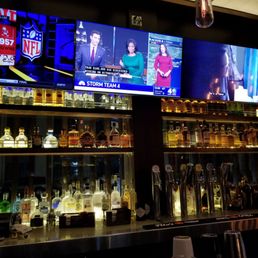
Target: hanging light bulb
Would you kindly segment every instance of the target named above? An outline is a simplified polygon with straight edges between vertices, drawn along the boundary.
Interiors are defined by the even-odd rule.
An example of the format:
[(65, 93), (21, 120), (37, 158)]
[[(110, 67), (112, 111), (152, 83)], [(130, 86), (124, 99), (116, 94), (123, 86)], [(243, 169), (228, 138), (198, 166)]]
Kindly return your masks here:
[(196, 0), (196, 11), (195, 24), (200, 28), (207, 28), (209, 27), (213, 24), (214, 18), (212, 4), (212, 0)]

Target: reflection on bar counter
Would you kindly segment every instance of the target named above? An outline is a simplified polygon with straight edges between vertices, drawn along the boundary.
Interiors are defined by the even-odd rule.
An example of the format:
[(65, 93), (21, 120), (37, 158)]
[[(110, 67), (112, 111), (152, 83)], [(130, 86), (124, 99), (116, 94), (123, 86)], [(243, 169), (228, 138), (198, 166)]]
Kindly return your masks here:
[(131, 96), (122, 94), (116, 94), (98, 93), (86, 91), (66, 90), (59, 90), (39, 88), (13, 87), (9, 86), (0, 86), (0, 104), (24, 105), (47, 106), (52, 106), (74, 108), (88, 108), (90, 109), (95, 108), (115, 110), (132, 110)]

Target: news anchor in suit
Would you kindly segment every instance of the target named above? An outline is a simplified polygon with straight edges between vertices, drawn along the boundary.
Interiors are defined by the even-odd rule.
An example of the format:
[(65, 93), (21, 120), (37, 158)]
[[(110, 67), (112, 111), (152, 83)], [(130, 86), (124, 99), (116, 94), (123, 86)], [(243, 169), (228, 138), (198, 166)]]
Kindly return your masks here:
[(101, 36), (99, 31), (93, 30), (90, 35), (90, 43), (85, 45), (82, 45), (79, 49), (76, 55), (76, 65), (75, 69), (80, 71), (84, 71), (85, 70), (85, 66), (98, 66), (103, 67), (105, 64), (105, 55), (106, 51), (103, 47), (99, 46)]

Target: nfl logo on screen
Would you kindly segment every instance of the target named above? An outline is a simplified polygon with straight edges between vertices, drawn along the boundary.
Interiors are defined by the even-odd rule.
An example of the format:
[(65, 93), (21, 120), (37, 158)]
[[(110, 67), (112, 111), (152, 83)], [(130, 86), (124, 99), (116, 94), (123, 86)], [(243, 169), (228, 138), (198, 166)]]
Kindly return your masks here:
[(43, 32), (38, 31), (34, 26), (34, 25), (31, 26), (26, 28), (25, 26), (21, 26), (21, 54), (32, 61), (37, 58), (38, 58), (42, 55), (43, 41)]

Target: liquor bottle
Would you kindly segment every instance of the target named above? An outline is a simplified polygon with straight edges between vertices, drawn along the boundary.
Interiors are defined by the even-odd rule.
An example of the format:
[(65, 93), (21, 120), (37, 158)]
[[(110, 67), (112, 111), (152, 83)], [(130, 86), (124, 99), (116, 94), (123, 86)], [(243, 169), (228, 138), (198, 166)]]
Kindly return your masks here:
[(64, 129), (60, 131), (62, 132), (60, 133), (58, 141), (60, 149), (61, 148), (67, 148), (68, 146), (68, 137), (67, 130)]
[(24, 93), (23, 88), (16, 87), (14, 88), (13, 89), (13, 94), (14, 104), (17, 105), (22, 105), (23, 103)]
[(202, 130), (203, 124), (198, 121), (196, 121), (196, 124), (194, 130), (194, 141), (196, 145), (196, 147), (202, 147), (203, 145), (203, 137)]
[(11, 204), (9, 200), (8, 201), (9, 195), (9, 193), (8, 192), (4, 192), (3, 194), (2, 201), (0, 203), (0, 213), (7, 213), (11, 212)]
[(53, 129), (48, 129), (47, 134), (47, 135), (43, 140), (43, 148), (58, 148), (58, 142), (57, 138), (53, 135)]
[(228, 137), (226, 133), (225, 126), (226, 125), (222, 124), (220, 129), (221, 139), (221, 147), (226, 148), (229, 146), (228, 141)]
[(30, 197), (31, 203), (31, 213), (32, 213), (38, 208), (39, 202), (38, 198), (36, 197), (35, 192), (33, 192)]
[(111, 128), (109, 136), (109, 147), (120, 147), (120, 136), (119, 132), (117, 128), (118, 128), (118, 123), (113, 121), (111, 123)]
[(123, 119), (122, 126), (122, 132), (120, 136), (120, 146), (123, 147), (131, 147), (131, 136), (128, 131), (128, 121), (124, 120)]
[(35, 88), (33, 89), (34, 95), (33, 93), (34, 97), (34, 101), (33, 104), (36, 105), (43, 105), (43, 89), (39, 88)]
[(109, 107), (109, 98), (107, 94), (102, 94), (100, 97), (99, 105), (101, 108), (108, 109)]
[(13, 204), (12, 209), (12, 213), (20, 213), (21, 211), (21, 198), (20, 193), (17, 193), (16, 198)]
[(210, 139), (210, 134), (208, 126), (209, 125), (205, 122), (207, 121), (203, 121), (202, 133), (203, 147), (207, 147), (205, 148), (209, 147)]
[(76, 130), (76, 126), (74, 125), (72, 125), (72, 129), (69, 131), (68, 132), (68, 147), (71, 148), (77, 148), (81, 146), (80, 143), (79, 132), (80, 131)]
[(59, 190), (54, 190), (54, 197), (51, 202), (51, 208), (53, 209), (54, 213), (56, 216), (57, 218), (61, 213), (61, 202), (62, 200), (60, 196), (59, 195)]
[(84, 107), (87, 108), (91, 108), (89, 109), (94, 108), (95, 108), (95, 106), (94, 93), (92, 92), (86, 92), (84, 95), (84, 99), (85, 103)]
[(105, 181), (103, 184), (103, 190), (104, 192), (102, 202), (102, 208), (103, 212), (104, 220), (106, 219), (106, 212), (110, 210), (111, 210), (111, 196), (108, 190), (107, 184)]
[(92, 131), (91, 133), (90, 126), (88, 125), (85, 126), (85, 130), (80, 136), (80, 143), (81, 147), (86, 148), (91, 148), (96, 147), (95, 142), (95, 137), (93, 133)]
[(130, 208), (131, 206), (131, 198), (129, 189), (128, 184), (124, 184), (123, 189), (123, 193), (121, 199), (121, 204), (122, 202), (121, 206), (124, 207)]
[(24, 189), (24, 196), (21, 200), (21, 214), (22, 224), (29, 224), (30, 222), (31, 206), (31, 200), (29, 196), (29, 188), (26, 186)]
[(130, 110), (131, 108), (131, 103), (130, 99), (131, 101), (130, 97), (126, 96), (122, 94), (120, 94), (121, 102), (121, 110)]
[(218, 123), (215, 123), (215, 146), (217, 147), (221, 147), (221, 131), (220, 131)]
[(73, 196), (75, 200), (75, 210), (76, 212), (80, 212), (84, 211), (84, 202), (82, 194), (80, 188), (80, 182), (78, 179), (76, 182), (76, 189), (73, 195)]
[(120, 94), (119, 94), (115, 96), (115, 109), (120, 110), (122, 109), (122, 99)]
[(96, 181), (95, 190), (93, 194), (93, 198), (92, 199), (93, 203), (93, 207), (95, 215), (95, 220), (97, 221), (101, 221), (103, 220), (103, 216), (102, 203), (103, 199), (104, 191), (100, 190), (100, 181), (98, 178)]
[(15, 147), (18, 148), (28, 148), (28, 139), (26, 135), (24, 133), (25, 129), (22, 127), (20, 127), (19, 130), (19, 134), (20, 135), (16, 136), (15, 141)]
[(65, 107), (73, 107), (74, 105), (73, 95), (73, 91), (67, 91), (69, 90), (65, 91), (64, 98), (64, 103)]
[(61, 202), (62, 208), (62, 213), (72, 213), (76, 212), (76, 201), (72, 195), (72, 185), (69, 185), (69, 188), (66, 192), (65, 190), (65, 195), (62, 200)]
[(118, 185), (117, 179), (117, 175), (114, 175), (114, 182), (113, 189), (111, 193), (111, 209), (114, 209), (121, 208), (121, 196), (119, 191), (118, 190), (117, 183)]
[(173, 148), (173, 147), (177, 147), (177, 135), (175, 129), (174, 131), (174, 126), (172, 121), (169, 121), (169, 126), (168, 124), (169, 128), (167, 134), (168, 143), (168, 147)]
[(5, 104), (11, 104), (12, 100), (11, 102), (12, 96), (12, 87), (6, 87), (8, 86), (2, 88), (2, 103)]
[(74, 99), (74, 107), (79, 108), (83, 108), (84, 106), (84, 93), (79, 91), (74, 91), (74, 97), (73, 95)]
[(90, 184), (88, 180), (87, 180), (85, 184), (85, 188), (82, 194), (84, 206), (84, 211), (89, 212), (93, 212), (93, 193), (90, 188)]
[(109, 99), (109, 109), (114, 110), (116, 108), (115, 95), (112, 93), (108, 95)]
[(216, 141), (215, 132), (214, 132), (212, 123), (209, 123), (209, 147), (213, 147), (212, 148), (216, 147)]
[(108, 138), (104, 131), (105, 130), (100, 130), (97, 135), (96, 138), (96, 147), (103, 148), (109, 147), (108, 146)]
[(33, 129), (32, 138), (32, 147), (35, 148), (41, 148), (42, 146), (42, 137), (40, 133), (39, 127), (37, 126), (36, 125)]
[(55, 99), (55, 105), (58, 106), (64, 106), (64, 91), (62, 90), (56, 90)]
[(44, 105), (51, 106), (54, 104), (54, 93), (52, 89), (44, 89), (43, 92), (44, 92), (43, 103)]
[(14, 139), (11, 135), (11, 132), (9, 127), (5, 127), (4, 130), (4, 134), (0, 139), (0, 146), (3, 148), (14, 148)]
[(35, 103), (33, 103), (34, 101), (33, 96), (33, 92), (32, 88), (25, 88), (24, 97), (24, 99), (23, 104), (26, 105), (32, 105)]
[(50, 204), (48, 200), (47, 201), (48, 195), (46, 192), (42, 192), (44, 193), (41, 193), (41, 201), (39, 203), (39, 210), (43, 215), (44, 225), (46, 225), (47, 219), (47, 217), (50, 211)]

